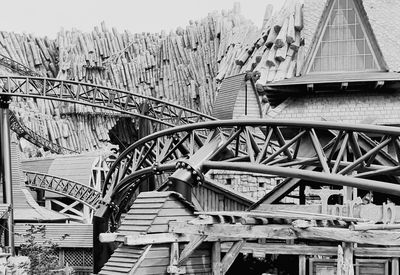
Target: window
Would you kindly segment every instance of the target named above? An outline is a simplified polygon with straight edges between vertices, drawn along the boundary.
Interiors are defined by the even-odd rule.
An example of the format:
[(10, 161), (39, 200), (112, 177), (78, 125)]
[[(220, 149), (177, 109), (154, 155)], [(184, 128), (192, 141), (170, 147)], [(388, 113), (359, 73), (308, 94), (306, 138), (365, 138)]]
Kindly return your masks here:
[(363, 24), (353, 0), (335, 0), (333, 4), (320, 39), (317, 46), (314, 58), (309, 68), (309, 72), (346, 72), (369, 71), (377, 71), (381, 70), (378, 64), (375, 56), (372, 50), (368, 36), (365, 31), (365, 27)]

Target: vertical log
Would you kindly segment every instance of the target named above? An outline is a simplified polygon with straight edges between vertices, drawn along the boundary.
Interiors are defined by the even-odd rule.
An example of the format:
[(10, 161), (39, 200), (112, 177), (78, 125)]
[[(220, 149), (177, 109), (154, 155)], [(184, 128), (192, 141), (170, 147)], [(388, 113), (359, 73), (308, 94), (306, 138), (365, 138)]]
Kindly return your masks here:
[(303, 4), (302, 4), (298, 2), (295, 7), (295, 19), (294, 26), (297, 31), (301, 31), (303, 28)]
[(212, 275), (221, 275), (221, 243), (219, 242), (213, 242), (212, 245)]
[(297, 274), (301, 275), (305, 275), (307, 274), (306, 271), (306, 256), (304, 255), (299, 255), (299, 273)]
[(391, 275), (398, 275), (400, 274), (399, 269), (399, 258), (392, 258), (391, 265), (392, 272)]
[(289, 20), (288, 18), (285, 18), (284, 22), (275, 41), (275, 47), (279, 48), (283, 47), (286, 43)]

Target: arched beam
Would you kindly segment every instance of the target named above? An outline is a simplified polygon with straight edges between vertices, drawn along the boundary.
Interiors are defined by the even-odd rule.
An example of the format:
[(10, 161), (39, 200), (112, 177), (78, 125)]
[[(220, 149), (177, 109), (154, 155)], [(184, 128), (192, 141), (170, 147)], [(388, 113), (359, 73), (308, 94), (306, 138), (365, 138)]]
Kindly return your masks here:
[(101, 197), (101, 193), (93, 188), (77, 182), (64, 178), (42, 173), (29, 171), (23, 171), (26, 178), (25, 184), (27, 187), (53, 192), (70, 198), (80, 202), (88, 206), (93, 209), (95, 209)]
[[(127, 115), (145, 118), (168, 126), (174, 126), (211, 120), (215, 120), (215, 118), (193, 110), (163, 100), (119, 89), (87, 83), (49, 78), (29, 76), (0, 76), (0, 80), (3, 84), (0, 91), (0, 95), (26, 97), (80, 104), (112, 111)], [(151, 106), (149, 115), (140, 114), (139, 105), (144, 102)]]

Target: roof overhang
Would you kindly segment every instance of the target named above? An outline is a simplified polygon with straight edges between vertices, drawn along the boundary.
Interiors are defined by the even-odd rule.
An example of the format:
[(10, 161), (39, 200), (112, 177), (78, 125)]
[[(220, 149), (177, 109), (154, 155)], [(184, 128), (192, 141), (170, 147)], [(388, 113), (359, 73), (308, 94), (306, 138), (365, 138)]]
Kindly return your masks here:
[(263, 87), (263, 91), (267, 96), (269, 101), (272, 106), (276, 106), (290, 96), (300, 96), (312, 93), (328, 92), (335, 93), (372, 90), (392, 91), (400, 89), (400, 73), (392, 72), (364, 72), (360, 73), (347, 73), (325, 74), (309, 74), (304, 76), (287, 79), (280, 81), (269, 83)]

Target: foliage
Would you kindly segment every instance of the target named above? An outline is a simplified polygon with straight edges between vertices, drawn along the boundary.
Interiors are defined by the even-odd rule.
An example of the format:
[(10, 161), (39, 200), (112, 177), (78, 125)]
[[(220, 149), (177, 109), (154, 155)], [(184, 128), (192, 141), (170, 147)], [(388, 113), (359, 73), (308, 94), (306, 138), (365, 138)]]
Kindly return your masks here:
[[(46, 275), (55, 274), (55, 270), (64, 268), (60, 266), (58, 256), (58, 244), (53, 242), (54, 241), (46, 238), (46, 225), (31, 225), (26, 234), (21, 236), (25, 239), (25, 243), (21, 245), (19, 251), (19, 255), (29, 257), (30, 261), (30, 274), (39, 274)], [(65, 234), (61, 239), (65, 239), (69, 234)]]

